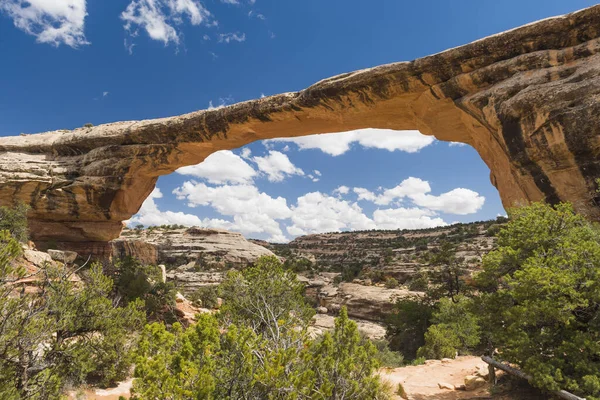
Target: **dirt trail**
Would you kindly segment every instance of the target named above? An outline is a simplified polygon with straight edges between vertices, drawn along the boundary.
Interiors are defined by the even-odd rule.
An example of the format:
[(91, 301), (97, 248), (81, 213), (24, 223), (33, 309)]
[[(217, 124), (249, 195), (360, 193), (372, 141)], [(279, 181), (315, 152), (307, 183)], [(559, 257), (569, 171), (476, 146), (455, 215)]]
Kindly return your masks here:
[(443, 400), (466, 399), (491, 399), (486, 386), (473, 391), (440, 389), (438, 383), (447, 383), (453, 385), (459, 385), (464, 384), (464, 377), (473, 374), (479, 365), (488, 367), (479, 357), (469, 356), (462, 356), (444, 363), (437, 360), (428, 360), (425, 365), (403, 367), (392, 369), (382, 369), (380, 373), (381, 377), (390, 383), (395, 392), (399, 382), (403, 385), (409, 400)]

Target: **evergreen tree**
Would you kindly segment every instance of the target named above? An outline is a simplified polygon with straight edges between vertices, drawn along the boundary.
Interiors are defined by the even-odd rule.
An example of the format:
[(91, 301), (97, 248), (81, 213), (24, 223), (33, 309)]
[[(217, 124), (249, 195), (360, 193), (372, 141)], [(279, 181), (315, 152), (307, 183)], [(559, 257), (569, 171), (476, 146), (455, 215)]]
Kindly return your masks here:
[(586, 221), (582, 216), (576, 215), (569, 204), (561, 204), (554, 207), (540, 203), (510, 211), (511, 220), (499, 233), (497, 250), (490, 252), (483, 260), (483, 271), (475, 278), (485, 294), (475, 299), (485, 336), (492, 346), (498, 348), (502, 359), (519, 365), (525, 372), (533, 377), (533, 383), (540, 388), (551, 390), (565, 389), (592, 399), (600, 399), (600, 232), (597, 226)]
[(125, 377), (131, 363), (132, 332), (142, 327), (145, 321), (141, 302), (133, 302), (126, 308), (115, 307), (109, 296), (112, 291), (112, 281), (102, 274), (100, 265), (94, 265), (84, 277), (84, 285), (70, 279), (71, 272), (65, 268), (48, 265), (30, 278), (35, 278), (36, 287), (26, 291), (19, 279), (26, 277), (24, 269), (14, 267), (13, 260), (20, 252), (20, 246), (7, 230), (0, 233), (0, 372), (0, 399), (37, 399), (58, 398), (65, 384), (77, 384), (92, 380), (102, 383), (108, 383)]

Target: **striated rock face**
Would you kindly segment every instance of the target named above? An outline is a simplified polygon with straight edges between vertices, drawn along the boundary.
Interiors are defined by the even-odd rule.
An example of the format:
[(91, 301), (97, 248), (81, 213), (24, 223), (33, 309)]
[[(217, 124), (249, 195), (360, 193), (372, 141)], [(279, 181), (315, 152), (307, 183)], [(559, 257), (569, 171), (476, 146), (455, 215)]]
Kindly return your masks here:
[(504, 206), (544, 199), (553, 203), (563, 200), (573, 202), (577, 210), (594, 219), (600, 219), (594, 180), (600, 176), (600, 135), (600, 5), (564, 16), (548, 19), (417, 60), (386, 65), (345, 74), (323, 80), (300, 92), (286, 93), (213, 110), (203, 110), (180, 116), (153, 120), (118, 122), (95, 127), (0, 139), (0, 205), (23, 201), (31, 205), (30, 220), (33, 239), (38, 242), (57, 241), (63, 247), (77, 247), (76, 242), (104, 242), (118, 237), (124, 221), (134, 215), (154, 187), (159, 176), (168, 174), (180, 167), (199, 163), (216, 150), (236, 148), (256, 140), (352, 130), (366, 127), (402, 130), (415, 129), (443, 140), (467, 143), (476, 149), (491, 171), (491, 181), (498, 188)]
[(298, 279), (305, 284), (306, 289), (305, 294), (309, 301), (318, 306), (317, 313), (328, 313), (336, 315), (344, 305), (347, 309), (348, 314), (352, 319), (375, 322), (383, 322), (386, 316), (393, 311), (393, 305), (398, 298), (419, 296), (423, 294), (400, 288), (396, 289), (390, 289), (380, 286), (366, 286), (362, 284), (343, 282), (334, 285), (334, 277), (340, 274), (323, 272), (312, 278), (299, 275)]
[(113, 257), (131, 256), (147, 264), (165, 264), (169, 270), (166, 277), (174, 282), (186, 293), (192, 293), (200, 287), (219, 284), (223, 280), (225, 272), (232, 268), (242, 268), (255, 261), (263, 255), (274, 255), (270, 250), (246, 240), (241, 234), (224, 230), (193, 227), (186, 229), (164, 229), (160, 228), (140, 230), (125, 229), (122, 233), (121, 237), (111, 242)]
[[(207, 229), (196, 227), (191, 228), (171, 229), (154, 228), (142, 230), (125, 229), (120, 238), (112, 241), (113, 249), (113, 255), (121, 251), (123, 255), (129, 255), (139, 259), (149, 259), (148, 263), (159, 264), (176, 267), (192, 262), (203, 268), (222, 267), (240, 268), (248, 265), (263, 255), (273, 255), (272, 251), (248, 241), (239, 233), (218, 229)], [(156, 250), (155, 254), (145, 246), (150, 246)]]

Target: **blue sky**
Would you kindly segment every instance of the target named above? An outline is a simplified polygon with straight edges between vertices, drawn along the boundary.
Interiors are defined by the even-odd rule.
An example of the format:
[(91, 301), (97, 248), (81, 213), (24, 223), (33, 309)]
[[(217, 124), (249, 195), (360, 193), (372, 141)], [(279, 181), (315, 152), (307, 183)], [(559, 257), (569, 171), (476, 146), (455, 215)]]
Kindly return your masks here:
[[(169, 116), (303, 88), (319, 80), (340, 73), (391, 62), (415, 59), (534, 21), (594, 5), (594, 0), (490, 1), (473, 0), (449, 1), (253, 0), (0, 0), (0, 135), (7, 136), (117, 121)], [(421, 227), (492, 218), (504, 213), (496, 191), (489, 182), (489, 171), (474, 150), (466, 146), (454, 146), (412, 133), (366, 131), (327, 138), (313, 137), (293, 141), (254, 143), (241, 149), (215, 155), (202, 165), (159, 179), (158, 189), (131, 222), (148, 224), (169, 223), (199, 224), (241, 231), (245, 236), (283, 241), (304, 233), (353, 229)], [(224, 171), (222, 165), (236, 166)]]

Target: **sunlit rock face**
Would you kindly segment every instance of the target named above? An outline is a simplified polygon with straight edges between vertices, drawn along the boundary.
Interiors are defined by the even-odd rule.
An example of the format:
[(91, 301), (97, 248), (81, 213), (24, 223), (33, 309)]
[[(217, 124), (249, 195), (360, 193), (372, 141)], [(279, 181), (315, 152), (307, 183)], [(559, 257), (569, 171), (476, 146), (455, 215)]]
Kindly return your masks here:
[(172, 172), (180, 167), (199, 163), (214, 151), (236, 148), (257, 140), (353, 130), (367, 127), (400, 130), (416, 129), (442, 140), (467, 143), (476, 149), (491, 171), (491, 181), (498, 189), (505, 207), (544, 199), (550, 202), (568, 201), (591, 219), (600, 219), (594, 180), (600, 176), (599, 152), (600, 82), (600, 5), (564, 16), (548, 19), (414, 61), (391, 64), (345, 74), (324, 80), (300, 92), (282, 94), (211, 110), (203, 110), (180, 116), (152, 120), (120, 122), (69, 131), (57, 131), (25, 136), (0, 138), (0, 205), (23, 201), (31, 205), (30, 220), (33, 239), (38, 242), (56, 241), (65, 247), (97, 246), (120, 235), (123, 221), (135, 214), (154, 187), (158, 177)]

